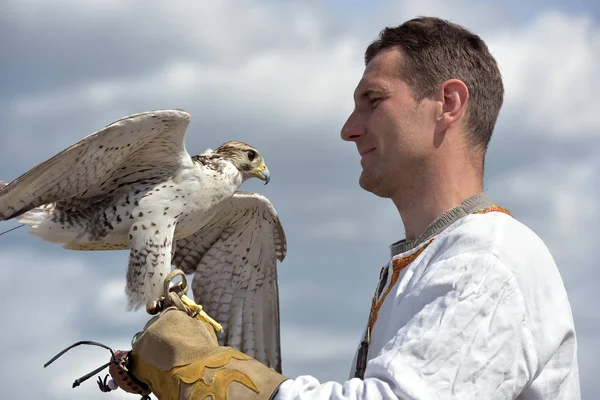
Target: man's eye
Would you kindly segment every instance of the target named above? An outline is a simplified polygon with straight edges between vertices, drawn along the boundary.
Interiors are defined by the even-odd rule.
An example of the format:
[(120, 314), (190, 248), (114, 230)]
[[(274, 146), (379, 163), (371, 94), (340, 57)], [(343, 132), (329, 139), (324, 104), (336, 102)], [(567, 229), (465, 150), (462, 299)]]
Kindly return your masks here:
[(382, 99), (379, 97), (375, 98), (373, 98), (369, 99), (369, 105), (372, 107), (376, 105), (377, 105), (377, 103)]

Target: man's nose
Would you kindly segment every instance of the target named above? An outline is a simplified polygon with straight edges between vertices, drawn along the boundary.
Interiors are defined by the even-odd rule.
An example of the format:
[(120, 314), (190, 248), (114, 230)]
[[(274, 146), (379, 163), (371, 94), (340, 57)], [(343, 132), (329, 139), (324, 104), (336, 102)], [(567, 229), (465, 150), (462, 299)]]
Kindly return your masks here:
[(355, 141), (359, 138), (364, 135), (365, 127), (363, 122), (359, 115), (354, 111), (348, 118), (341, 130), (341, 138), (346, 141)]

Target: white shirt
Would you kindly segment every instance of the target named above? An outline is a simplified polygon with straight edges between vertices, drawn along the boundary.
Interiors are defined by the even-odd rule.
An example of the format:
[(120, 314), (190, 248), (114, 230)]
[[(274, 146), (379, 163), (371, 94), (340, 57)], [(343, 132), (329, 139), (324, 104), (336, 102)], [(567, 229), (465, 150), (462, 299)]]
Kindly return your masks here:
[[(310, 399), (387, 399), (398, 398), (402, 400), (458, 399), (579, 400), (580, 393), (575, 330), (569, 302), (560, 274), (547, 248), (538, 236), (511, 216), (501, 212), (465, 215), (424, 244), (391, 258), (384, 294), (389, 287), (373, 327), (364, 380), (352, 378), (343, 383), (331, 382), (321, 383), (313, 376), (302, 376), (284, 381), (275, 396), (275, 400)], [(391, 282), (393, 266), (418, 252), (418, 256), (400, 272), (398, 282)]]

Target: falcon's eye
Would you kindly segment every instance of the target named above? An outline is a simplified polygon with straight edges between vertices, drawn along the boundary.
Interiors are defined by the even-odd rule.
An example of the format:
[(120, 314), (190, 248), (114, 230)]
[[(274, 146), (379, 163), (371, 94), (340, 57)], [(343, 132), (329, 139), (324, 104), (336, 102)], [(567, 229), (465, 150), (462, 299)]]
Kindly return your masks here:
[(254, 160), (256, 156), (256, 152), (252, 150), (249, 150), (248, 153), (248, 157), (250, 161), (253, 161)]

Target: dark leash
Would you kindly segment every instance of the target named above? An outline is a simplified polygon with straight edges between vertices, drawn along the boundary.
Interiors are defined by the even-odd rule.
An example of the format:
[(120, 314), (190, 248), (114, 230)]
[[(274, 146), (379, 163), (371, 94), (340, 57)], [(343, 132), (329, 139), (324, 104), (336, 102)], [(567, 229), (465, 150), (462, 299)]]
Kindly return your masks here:
[[(97, 383), (101, 392), (109, 392), (115, 390), (120, 387), (127, 392), (140, 395), (142, 400), (150, 400), (149, 394), (151, 393), (150, 388), (144, 383), (140, 381), (131, 374), (127, 368), (129, 359), (128, 360), (129, 351), (114, 351), (109, 347), (101, 343), (93, 341), (79, 341), (67, 347), (56, 355), (43, 366), (45, 368), (55, 361), (61, 356), (71, 349), (80, 345), (95, 345), (106, 349), (110, 351), (111, 357), (110, 361), (74, 381), (72, 387), (76, 387), (104, 369), (109, 367), (109, 373), (104, 378), (98, 377)], [(132, 338), (132, 347), (135, 342), (137, 334)], [(109, 374), (112, 379), (108, 380)]]
[(26, 225), (22, 224), (21, 225), (17, 225), (19, 226), (14, 227), (2, 232), (0, 232), (0, 236), (15, 230)]
[[(79, 341), (64, 349), (56, 355), (43, 366), (46, 367), (52, 363), (69, 350), (80, 345), (92, 345), (101, 347), (110, 351), (111, 357), (109, 361), (91, 372), (74, 381), (72, 388), (76, 387), (104, 369), (109, 367), (109, 373), (104, 378), (98, 377), (97, 383), (101, 392), (109, 392), (120, 388), (126, 392), (142, 396), (140, 400), (150, 400), (151, 390), (149, 386), (135, 377), (131, 372), (129, 368), (129, 357), (130, 351), (114, 351), (109, 347), (101, 343), (93, 341)], [(203, 319), (214, 326), (218, 338), (222, 332), (222, 327), (205, 313), (201, 308), (185, 295), (188, 289), (187, 281), (184, 274), (179, 270), (173, 270), (165, 279), (165, 293), (173, 292), (177, 294), (184, 305), (189, 308), (190, 314), (193, 318)], [(146, 310), (149, 315), (156, 315), (163, 311), (165, 307), (165, 297), (161, 296), (147, 304)], [(138, 337), (143, 332), (138, 332), (132, 337), (131, 344), (132, 350)], [(180, 274), (181, 281), (170, 286), (172, 279)], [(113, 379), (108, 380), (109, 376)]]

